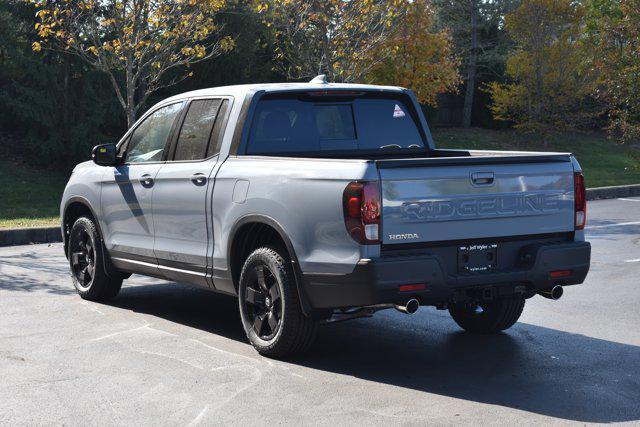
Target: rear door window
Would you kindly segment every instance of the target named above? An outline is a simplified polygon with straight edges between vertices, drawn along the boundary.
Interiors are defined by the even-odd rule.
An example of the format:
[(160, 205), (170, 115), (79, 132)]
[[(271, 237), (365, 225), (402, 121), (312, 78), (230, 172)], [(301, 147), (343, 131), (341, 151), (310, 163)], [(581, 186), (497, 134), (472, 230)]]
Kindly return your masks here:
[(208, 99), (204, 100), (194, 100), (190, 104), (178, 137), (174, 158), (173, 160), (180, 160), (184, 161), (204, 159), (207, 155), (207, 151), (215, 121), (221, 103), (221, 99)]
[(218, 153), (219, 153), (222, 141), (228, 120), (230, 111), (230, 99), (224, 99), (220, 106), (212, 133), (207, 151), (207, 157), (210, 157)]

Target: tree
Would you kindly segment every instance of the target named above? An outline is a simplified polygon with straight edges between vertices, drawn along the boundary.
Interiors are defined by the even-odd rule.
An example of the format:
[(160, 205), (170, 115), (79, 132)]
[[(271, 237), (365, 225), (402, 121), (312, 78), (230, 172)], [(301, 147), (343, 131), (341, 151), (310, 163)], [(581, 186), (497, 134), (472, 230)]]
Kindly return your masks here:
[(86, 160), (92, 147), (97, 144), (111, 142), (122, 132), (123, 116), (119, 114), (121, 110), (106, 75), (91, 68), (75, 56), (64, 52), (49, 51), (38, 53), (32, 52), (31, 45), (38, 39), (33, 29), (34, 6), (22, 0), (9, 0), (0, 3), (0, 133), (6, 133), (9, 138), (2, 138), (0, 151), (12, 158), (30, 165), (69, 171), (79, 162)]
[(493, 99), (492, 112), (496, 119), (514, 122), (517, 128), (544, 131), (576, 127), (591, 121), (595, 112), (591, 103), (591, 95), (594, 85), (593, 75), (586, 69), (581, 47), (584, 9), (571, 0), (525, 0), (521, 6), (506, 16), (506, 28), (518, 48), (507, 60), (506, 73), (511, 82), (503, 84), (494, 82), (487, 86)]
[(640, 0), (623, 0), (613, 2), (591, 1), (589, 5), (590, 18), (596, 18), (589, 20), (589, 27), (593, 49), (589, 53), (593, 54), (595, 70), (598, 74), (598, 86), (596, 92), (597, 98), (605, 103), (608, 109), (610, 120), (609, 130), (624, 141), (640, 137), (640, 65)]
[(403, 12), (407, 0), (265, 0), (258, 0), (257, 9), (263, 14), (266, 25), (273, 29), (277, 69), (289, 78), (296, 79), (308, 78), (320, 74), (326, 74), (331, 81), (353, 81), (362, 77), (384, 58), (375, 58), (370, 54), (385, 42), (394, 29), (394, 24)]
[(461, 73), (465, 82), (462, 126), (466, 128), (471, 127), (475, 92), (480, 83), (483, 79), (494, 80), (501, 77), (506, 56), (511, 47), (510, 42), (504, 33), (503, 26), (504, 15), (514, 9), (520, 4), (520, 0), (433, 0), (438, 9), (438, 19), (440, 27), (451, 28), (457, 56), (462, 59), (461, 64)]
[(37, 7), (37, 20), (36, 27), (40, 40), (33, 43), (33, 51), (39, 51), (44, 47), (71, 52), (92, 66), (108, 75), (118, 100), (126, 115), (128, 126), (132, 125), (150, 95), (161, 88), (172, 85), (189, 75), (188, 66), (231, 50), (234, 44), (230, 37), (219, 37), (220, 28), (217, 22), (217, 16), (225, 5), (224, 0), (29, 0)]
[(441, 93), (456, 91), (460, 80), (458, 73), (459, 61), (453, 54), (453, 48), (449, 31), (444, 29), (438, 30), (434, 29), (435, 8), (431, 0), (415, 0), (407, 5), (407, 12), (398, 24), (399, 30), (392, 35), (377, 51), (373, 52), (373, 56), (385, 58), (383, 62), (374, 67), (367, 77), (375, 83), (397, 85), (413, 89), (421, 102), (436, 107), (436, 96)]
[(190, 67), (195, 75), (169, 90), (161, 91), (158, 95), (162, 96), (206, 87), (241, 84), (260, 82), (276, 82), (283, 81), (286, 77), (275, 72), (274, 50), (270, 34), (271, 30), (263, 23), (263, 18), (253, 3), (242, 0), (228, 0), (228, 4), (221, 15), (222, 35), (228, 35), (234, 39), (235, 47), (233, 51), (212, 60), (201, 62)]

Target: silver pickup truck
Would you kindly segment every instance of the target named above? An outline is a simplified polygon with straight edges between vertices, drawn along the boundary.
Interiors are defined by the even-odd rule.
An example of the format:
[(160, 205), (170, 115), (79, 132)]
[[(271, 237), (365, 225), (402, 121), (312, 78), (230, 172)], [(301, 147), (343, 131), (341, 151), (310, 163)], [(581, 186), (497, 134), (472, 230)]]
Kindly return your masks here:
[(184, 283), (238, 297), (242, 325), (251, 344), (263, 355), (282, 357), (306, 350), (312, 343), (318, 324), (368, 316), (390, 307), (412, 314), (423, 304), (447, 310), (464, 330), (479, 333), (499, 332), (517, 322), (526, 300), (537, 294), (557, 300), (564, 286), (583, 283), (590, 265), (590, 244), (584, 240), (586, 205), (584, 181), (579, 164), (571, 154), (555, 153), (437, 150), (414, 93), (403, 88), (348, 84), (328, 84), (321, 76), (308, 83), (244, 85), (200, 90), (171, 97), (152, 107), (117, 143), (94, 147), (93, 160), (76, 166), (63, 195), (61, 210), (64, 250), (69, 260), (74, 285), (83, 299), (100, 300), (114, 297), (132, 272)]

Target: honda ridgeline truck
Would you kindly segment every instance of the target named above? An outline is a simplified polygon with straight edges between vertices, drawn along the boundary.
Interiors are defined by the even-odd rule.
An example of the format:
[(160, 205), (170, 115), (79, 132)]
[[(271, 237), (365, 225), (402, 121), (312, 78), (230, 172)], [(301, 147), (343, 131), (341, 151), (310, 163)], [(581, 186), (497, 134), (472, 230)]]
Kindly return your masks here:
[(73, 283), (82, 298), (99, 301), (117, 296), (123, 281), (133, 273), (175, 281), (238, 297), (241, 322), (250, 343), (262, 354), (276, 358), (304, 351), (311, 345), (318, 323), (370, 316), (377, 310), (392, 308), (411, 314), (424, 304), (447, 310), (460, 327), (474, 333), (494, 333), (511, 327), (520, 317), (526, 300), (537, 294), (553, 299), (560, 298), (564, 286), (583, 283), (590, 265), (590, 245), (584, 238), (586, 207), (584, 178), (577, 160), (569, 153), (549, 153), (451, 150), (437, 149), (415, 95), (404, 88), (349, 84), (329, 84), (320, 76), (309, 83), (231, 86), (189, 92), (164, 100), (145, 113), (117, 144), (98, 145), (93, 152), (93, 161), (79, 164), (73, 171), (60, 205), (65, 254), (69, 260)]

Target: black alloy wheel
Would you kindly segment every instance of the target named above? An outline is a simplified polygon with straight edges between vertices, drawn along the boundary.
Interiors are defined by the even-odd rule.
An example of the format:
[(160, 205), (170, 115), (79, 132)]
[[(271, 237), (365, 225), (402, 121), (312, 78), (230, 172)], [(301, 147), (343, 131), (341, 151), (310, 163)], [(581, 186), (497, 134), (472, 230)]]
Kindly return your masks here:
[(281, 296), (276, 277), (267, 264), (259, 264), (254, 267), (245, 292), (244, 299), (249, 320), (256, 335), (265, 341), (273, 338), (280, 327), (282, 319), (282, 303)]
[(69, 234), (68, 252), (71, 276), (75, 287), (80, 296), (84, 299), (96, 301), (112, 299), (120, 292), (124, 275), (113, 267), (96, 226), (92, 219), (85, 217), (80, 217), (74, 223)]
[(74, 234), (70, 239), (70, 258), (72, 273), (80, 286), (85, 289), (89, 288), (95, 275), (96, 253), (94, 243), (86, 228), (80, 227), (74, 230)]
[(302, 353), (308, 350), (314, 341), (317, 329), (317, 322), (312, 318), (305, 315), (302, 309), (292, 264), (285, 249), (278, 247), (262, 247), (254, 250), (244, 261), (238, 284), (238, 299), (240, 315), (243, 328), (249, 341), (258, 352), (264, 356), (280, 358)]

